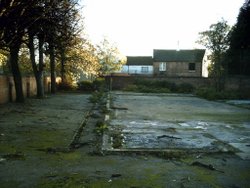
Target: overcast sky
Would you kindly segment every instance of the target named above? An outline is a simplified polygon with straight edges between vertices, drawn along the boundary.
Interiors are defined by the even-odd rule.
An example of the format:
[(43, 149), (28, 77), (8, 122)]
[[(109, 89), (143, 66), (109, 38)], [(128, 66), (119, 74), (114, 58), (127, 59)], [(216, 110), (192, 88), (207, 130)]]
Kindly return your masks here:
[(112, 42), (116, 43), (116, 44), (123, 55), (152, 55), (154, 49), (177, 49), (178, 40), (180, 49), (186, 49), (201, 48), (195, 42), (198, 38), (198, 33), (208, 29), (211, 24), (216, 23), (223, 18), (231, 25), (235, 24), (240, 8), (243, 4), (245, 0), (161, 0), (83, 0), (83, 15), (85, 18), (85, 29), (90, 38), (93, 43), (98, 43), (105, 35)]

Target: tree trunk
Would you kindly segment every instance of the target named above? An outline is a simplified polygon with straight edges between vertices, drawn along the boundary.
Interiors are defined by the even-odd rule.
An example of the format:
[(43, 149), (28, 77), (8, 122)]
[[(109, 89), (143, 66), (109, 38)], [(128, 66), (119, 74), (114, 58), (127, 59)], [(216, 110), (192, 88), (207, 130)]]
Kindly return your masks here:
[(38, 96), (39, 98), (43, 98), (44, 96), (44, 82), (43, 77), (44, 79), (43, 71), (44, 67), (43, 52), (44, 38), (45, 37), (41, 35), (39, 38), (39, 68), (37, 78), (38, 76), (37, 85), (37, 90)]
[(12, 74), (14, 79), (16, 94), (16, 102), (24, 102), (24, 97), (23, 93), (22, 80), (21, 73), (18, 64), (18, 55), (20, 48), (21, 42), (15, 45), (11, 46), (10, 47), (10, 63)]
[(61, 49), (61, 75), (62, 83), (66, 82), (65, 81), (65, 61), (66, 59), (65, 54), (65, 50), (63, 49)]
[(52, 45), (49, 46), (50, 59), (50, 63), (51, 77), (51, 93), (54, 94), (55, 94), (56, 90), (56, 84), (55, 69), (55, 53), (54, 46)]
[[(37, 90), (37, 97), (39, 98), (43, 98), (44, 96), (44, 91), (43, 87), (44, 89), (43, 82), (43, 76), (42, 71), (43, 73), (43, 66), (41, 71), (40, 69), (40, 65), (39, 68), (36, 63), (35, 56), (34, 39), (34, 35), (30, 34), (29, 37), (29, 42), (28, 44), (30, 53), (30, 57), (32, 65), (33, 72), (36, 80)], [(40, 59), (40, 41), (39, 43), (39, 61)]]

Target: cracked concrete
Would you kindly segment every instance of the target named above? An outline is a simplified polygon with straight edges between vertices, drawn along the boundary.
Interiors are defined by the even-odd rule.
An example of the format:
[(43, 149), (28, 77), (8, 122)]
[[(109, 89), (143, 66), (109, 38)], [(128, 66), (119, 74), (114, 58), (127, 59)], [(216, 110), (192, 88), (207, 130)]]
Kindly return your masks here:
[(159, 95), (149, 94), (138, 94), (118, 92), (114, 92), (110, 95), (113, 99), (111, 107), (113, 114), (110, 123), (109, 131), (105, 137), (106, 149), (112, 150), (112, 132), (119, 132), (122, 136), (123, 145), (119, 148), (115, 148), (116, 151), (134, 149), (139, 149), (146, 152), (147, 150), (151, 151), (155, 149), (160, 152), (166, 150), (172, 149), (184, 150), (207, 153), (222, 152), (234, 152), (243, 159), (250, 159), (250, 149), (249, 145), (250, 141), (250, 110), (234, 106), (220, 102), (212, 102), (189, 95), (157, 94)]
[[(0, 106), (0, 188), (25, 188), (30, 187), (38, 188), (73, 187), (80, 188), (117, 187), (121, 188), (144, 187), (151, 188), (202, 187), (206, 188), (217, 187), (249, 187), (250, 181), (250, 165), (247, 152), (249, 144), (249, 110), (218, 102), (211, 102), (190, 96), (170, 95), (131, 94), (118, 92), (113, 94), (112, 113), (108, 117), (100, 112), (100, 108), (96, 107), (87, 122), (73, 150), (66, 151), (76, 131), (83, 121), (84, 116), (93, 107), (88, 99), (89, 95), (79, 94), (62, 94), (51, 96), (43, 100), (30, 99), (24, 104), (8, 104)], [(116, 140), (124, 139), (123, 149), (110, 149), (117, 150), (106, 155), (100, 152), (102, 137), (95, 133), (96, 123), (104, 119), (111, 122), (110, 129)], [(208, 153), (194, 150), (192, 141), (193, 137), (197, 140), (194, 145), (198, 148), (209, 148), (215, 152)], [(159, 151), (165, 148), (166, 152), (154, 153), (153, 147), (158, 147)], [(145, 147), (152, 152), (137, 151)], [(165, 143), (174, 143), (168, 150)], [(189, 147), (193, 148), (189, 154), (185, 155)], [(121, 131), (125, 131), (123, 137), (118, 136)], [(178, 146), (175, 155), (170, 154)], [(108, 133), (106, 141), (111, 140)], [(182, 153), (184, 144), (187, 149)], [(222, 151), (226, 149), (234, 152)], [(136, 138), (139, 142), (133, 142)], [(198, 133), (193, 135), (188, 133)], [(142, 135), (147, 132), (146, 136)], [(199, 138), (203, 139), (198, 142)]]

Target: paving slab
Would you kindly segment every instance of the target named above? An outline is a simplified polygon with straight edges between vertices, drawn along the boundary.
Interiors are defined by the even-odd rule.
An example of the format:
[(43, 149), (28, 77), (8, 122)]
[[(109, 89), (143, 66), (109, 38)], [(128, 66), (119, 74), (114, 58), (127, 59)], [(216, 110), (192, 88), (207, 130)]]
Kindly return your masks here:
[[(111, 106), (112, 111), (109, 130), (104, 137), (104, 150), (107, 149), (117, 151), (126, 149), (127, 151), (137, 149), (145, 151), (151, 151), (156, 148), (158, 152), (173, 149), (174, 152), (177, 149), (200, 151), (208, 153), (217, 152), (235, 152), (240, 154), (244, 159), (249, 158), (250, 124), (250, 110), (234, 106), (221, 102), (217, 102), (209, 101), (195, 97), (191, 95), (145, 94), (136, 94), (121, 92), (114, 92), (110, 95), (113, 100)], [(116, 141), (118, 136), (122, 143), (117, 147)]]

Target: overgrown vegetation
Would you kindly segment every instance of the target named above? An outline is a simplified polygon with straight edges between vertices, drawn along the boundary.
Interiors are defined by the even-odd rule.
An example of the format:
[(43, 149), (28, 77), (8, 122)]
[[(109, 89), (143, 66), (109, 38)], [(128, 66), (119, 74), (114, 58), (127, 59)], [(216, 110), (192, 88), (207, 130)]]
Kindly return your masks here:
[(106, 123), (102, 121), (98, 121), (96, 124), (96, 127), (94, 131), (96, 132), (94, 133), (101, 134), (99, 135), (103, 134), (104, 131), (109, 129), (108, 128), (108, 127)]
[(224, 91), (218, 91), (214, 88), (210, 87), (203, 87), (195, 90), (195, 94), (200, 97), (210, 100), (217, 100), (234, 99), (239, 99), (244, 98), (239, 92), (235, 91), (228, 91), (230, 90)]
[(209, 100), (213, 100), (240, 99), (248, 98), (244, 92), (240, 92), (235, 90), (223, 90), (219, 91), (214, 87), (204, 87), (196, 88), (191, 84), (187, 83), (175, 84), (175, 83), (162, 80), (147, 80), (137, 79), (134, 84), (128, 85), (125, 89), (124, 87), (124, 91), (128, 91), (146, 93), (188, 93), (197, 95), (199, 97), (204, 98)]
[(137, 79), (134, 84), (128, 86), (123, 90), (128, 91), (138, 92), (151, 93), (191, 93), (194, 91), (194, 87), (191, 84), (187, 83), (183, 83), (178, 85), (172, 82), (170, 82), (163, 80), (147, 80)]
[(98, 78), (93, 81), (88, 80), (82, 81), (77, 83), (78, 87), (78, 90), (83, 91), (91, 92), (96, 91), (104, 91), (106, 90), (106, 86), (105, 79), (103, 78)]
[(75, 85), (71, 82), (64, 81), (66, 82), (61, 82), (57, 85), (57, 89), (61, 91), (75, 91), (77, 89), (76, 85)]

